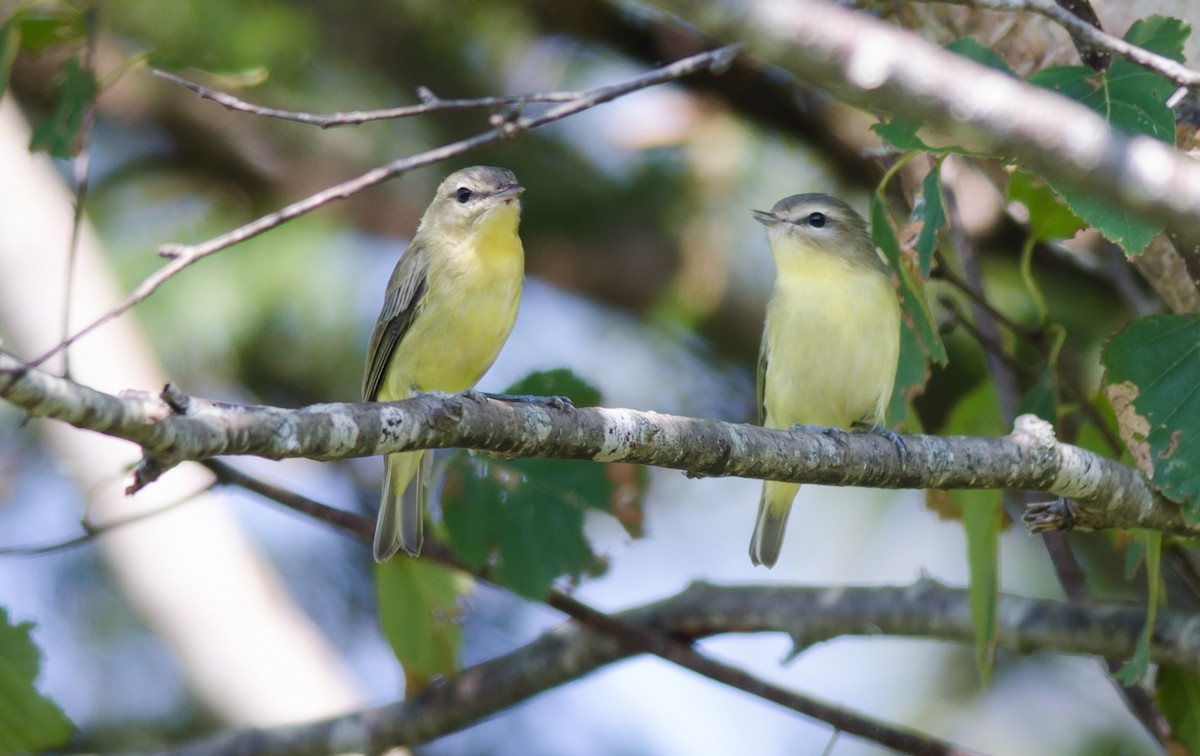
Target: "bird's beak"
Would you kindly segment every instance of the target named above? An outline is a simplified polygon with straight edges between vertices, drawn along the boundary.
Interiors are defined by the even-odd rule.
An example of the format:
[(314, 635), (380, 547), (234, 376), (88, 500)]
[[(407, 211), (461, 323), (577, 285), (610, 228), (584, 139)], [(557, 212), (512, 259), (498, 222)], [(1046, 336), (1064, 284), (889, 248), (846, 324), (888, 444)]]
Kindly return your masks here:
[(754, 219), (763, 224), (769, 226), (784, 222), (780, 218), (772, 213), (758, 210), (750, 210), (749, 213)]
[(492, 196), (499, 199), (503, 199), (516, 197), (525, 191), (525, 187), (516, 183), (512, 183), (495, 192)]

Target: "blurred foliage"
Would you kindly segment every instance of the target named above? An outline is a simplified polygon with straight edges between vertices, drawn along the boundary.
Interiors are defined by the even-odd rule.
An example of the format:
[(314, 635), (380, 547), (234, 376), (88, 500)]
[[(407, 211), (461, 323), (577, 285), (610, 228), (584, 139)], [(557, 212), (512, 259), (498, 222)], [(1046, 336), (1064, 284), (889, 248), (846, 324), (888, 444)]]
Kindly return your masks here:
[(14, 626), (9, 619), (7, 609), (0, 605), (0, 753), (12, 754), (34, 752), (64, 745), (75, 727), (56, 704), (38, 693), (34, 685), (41, 666), (41, 653), (31, 640), (32, 623), (25, 622)]

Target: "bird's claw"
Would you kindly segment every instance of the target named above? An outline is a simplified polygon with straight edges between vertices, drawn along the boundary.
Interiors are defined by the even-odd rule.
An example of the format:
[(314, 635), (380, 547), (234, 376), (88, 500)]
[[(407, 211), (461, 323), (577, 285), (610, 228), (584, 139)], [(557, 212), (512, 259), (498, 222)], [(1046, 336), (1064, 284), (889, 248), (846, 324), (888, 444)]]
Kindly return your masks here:
[(483, 393), (485, 397), (498, 400), (546, 406), (558, 410), (575, 409), (572, 402), (567, 396), (518, 395)]
[(795, 424), (788, 430), (815, 433), (828, 437), (843, 450), (848, 449), (848, 434), (844, 429), (834, 426), (823, 426), (800, 424)]
[(882, 436), (893, 444), (902, 457), (907, 451), (906, 445), (902, 437), (882, 424), (874, 424), (866, 431), (872, 434)]

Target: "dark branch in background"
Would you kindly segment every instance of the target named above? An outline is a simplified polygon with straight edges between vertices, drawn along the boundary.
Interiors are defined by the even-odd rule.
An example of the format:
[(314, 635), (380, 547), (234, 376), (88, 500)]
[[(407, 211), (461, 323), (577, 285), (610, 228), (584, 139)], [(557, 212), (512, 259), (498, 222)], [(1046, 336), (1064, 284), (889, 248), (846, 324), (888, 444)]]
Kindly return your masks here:
[(558, 104), (535, 116), (526, 117), (517, 115), (480, 134), (412, 156), (398, 159), (340, 184), (328, 188), (208, 241), (192, 245), (168, 244), (160, 247), (160, 254), (172, 261), (145, 278), (119, 306), (65, 339), (51, 350), (32, 361), (35, 367), (83, 336), (120, 315), (148, 297), (160, 286), (176, 274), (204, 257), (262, 233), (301, 215), (417, 168), (444, 160), (496, 141), (555, 122), (636, 91), (705, 70), (720, 71), (731, 63), (736, 54), (736, 46), (728, 46), (698, 54), (616, 84), (602, 86), (580, 92), (578, 98)]
[[(388, 705), (317, 723), (225, 734), (170, 752), (180, 754), (377, 752), (387, 746), (421, 743), (459, 729), (529, 697), (582, 676), (598, 668), (637, 653), (625, 644), (628, 636), (610, 635), (574, 620), (552, 629), (521, 649), (468, 669), (434, 684), (408, 702)], [(610, 621), (645, 629), (680, 646), (719, 633), (782, 632), (790, 634), (798, 651), (833, 638), (847, 635), (920, 637), (971, 643), (973, 631), (967, 592), (924, 580), (907, 587), (848, 587), (718, 586), (697, 583), (672, 598), (607, 617)], [(1125, 607), (1081, 607), (1050, 600), (1002, 596), (999, 611), (999, 644), (1021, 652), (1047, 651), (1123, 655), (1131, 654), (1145, 616), (1143, 611)], [(1200, 649), (1189, 625), (1193, 616), (1173, 610), (1159, 610), (1151, 655), (1156, 662), (1197, 669)], [(926, 738), (923, 753), (953, 753), (953, 746)]]
[[(1105, 71), (1111, 63), (1111, 56), (1085, 40), (1076, 34), (1071, 34), (1072, 40), (1083, 63), (1094, 70), (1101, 72)], [(1057, 0), (1057, 4), (1065, 10), (1098, 31), (1103, 32), (1103, 28), (1097, 15), (1089, 0)]]
[[(619, 642), (624, 655), (649, 653), (715, 681), (827, 723), (837, 730), (866, 739), (904, 753), (929, 755), (963, 753), (961, 749), (927, 735), (885, 723), (786, 689), (759, 679), (741, 670), (706, 657), (690, 645), (693, 639), (671, 636), (633, 622), (616, 618), (596, 610), (560, 591), (552, 591), (546, 600), (547, 604), (569, 616), (582, 626), (591, 628)], [(373, 536), (373, 523), (363, 517), (327, 506), (249, 476), (222, 462), (211, 460), (205, 463), (221, 483), (236, 485), (325, 522), (368, 542)], [(470, 573), (450, 548), (431, 540), (423, 551), (423, 559)], [(409, 741), (390, 740), (381, 744), (388, 746), (413, 744)], [(486, 572), (474, 574), (478, 578), (488, 579)], [(258, 747), (248, 752), (258, 753)]]
[(221, 404), (183, 396), (169, 387), (165, 399), (146, 392), (132, 392), (116, 397), (43, 373), (0, 351), (0, 395), (36, 416), (46, 416), (140, 444), (146, 454), (132, 484), (135, 490), (179, 462), (232, 454), (251, 454), (274, 459), (302, 457), (326, 460), (430, 448), (459, 447), (515, 456), (627, 462), (683, 470), (696, 474), (881, 488), (1005, 488), (1040, 491), (1065, 498), (1059, 507), (1037, 511), (1037, 527), (1136, 527), (1183, 535), (1194, 535), (1177, 506), (1155, 496), (1138, 470), (1054, 439), (1052, 427), (1032, 416), (1020, 417), (1013, 434), (1003, 437), (907, 436), (903, 455), (886, 439), (873, 434), (852, 434), (842, 443), (825, 434), (771, 429), (625, 409), (552, 407), (494, 400), (472, 392), (459, 395), (425, 395), (402, 402), (375, 404), (329, 403), (293, 410), (270, 407)]

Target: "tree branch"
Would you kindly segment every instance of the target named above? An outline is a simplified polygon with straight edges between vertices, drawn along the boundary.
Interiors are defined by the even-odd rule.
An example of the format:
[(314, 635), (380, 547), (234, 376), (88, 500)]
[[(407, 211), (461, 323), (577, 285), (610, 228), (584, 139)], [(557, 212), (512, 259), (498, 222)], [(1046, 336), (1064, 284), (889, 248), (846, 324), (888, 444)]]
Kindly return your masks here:
[[(1195, 71), (1174, 60), (1129, 43), (1124, 40), (1108, 34), (1082, 17), (1050, 0), (915, 0), (916, 2), (943, 3), (1002, 12), (1030, 12), (1049, 18), (1061, 26), (1073, 37), (1096, 49), (1121, 57), (1137, 65), (1164, 77), (1180, 87), (1193, 88), (1200, 87), (1200, 72)], [(1086, 10), (1094, 15), (1089, 6)]]
[[(519, 650), (475, 666), (436, 683), (407, 703), (396, 703), (316, 723), (224, 734), (171, 752), (196, 756), (213, 753), (286, 753), (377, 752), (386, 747), (422, 743), (460, 729), (534, 695), (583, 676), (603, 666), (633, 655), (618, 639), (572, 621), (554, 628)], [(841, 636), (903, 636), (972, 643), (973, 629), (967, 592), (926, 579), (906, 587), (717, 586), (698, 582), (674, 597), (619, 613), (614, 619), (687, 642), (722, 633), (783, 632), (791, 635), (797, 652), (815, 644)], [(1111, 606), (1075, 606), (1057, 601), (1004, 595), (1000, 599), (998, 641), (1001, 646), (1023, 653), (1048, 651), (1129, 657), (1145, 619), (1144, 610)], [(1166, 608), (1159, 611), (1150, 653), (1154, 661), (1200, 671), (1200, 636), (1194, 631), (1195, 616)]]
[(292, 410), (266, 406), (234, 405), (189, 398), (169, 387), (161, 396), (133, 391), (118, 398), (34, 369), (0, 351), (0, 395), (34, 415), (51, 417), (139, 444), (146, 454), (129, 490), (136, 491), (179, 462), (232, 454), (250, 454), (274, 459), (298, 457), (327, 460), (429, 448), (460, 447), (513, 456), (628, 462), (683, 470), (697, 474), (877, 488), (1007, 488), (1042, 491), (1065, 499), (1036, 512), (1035, 529), (1138, 527), (1187, 536), (1200, 531), (1186, 524), (1178, 506), (1156, 496), (1138, 470), (1054, 439), (1052, 426), (1030, 415), (1019, 417), (1013, 433), (1004, 437), (907, 436), (904, 454), (885, 439), (872, 434), (853, 434), (842, 444), (821, 433), (787, 431), (623, 409), (564, 408), (494, 400), (472, 392), (453, 396), (431, 394), (400, 402), (376, 404), (328, 403)]
[(1030, 85), (929, 44), (916, 35), (860, 13), (811, 0), (798, 0), (748, 18), (726, 18), (724, 35), (749, 40), (751, 52), (860, 107), (891, 112), (941, 131), (956, 143), (989, 154), (1002, 155), (1065, 188), (1103, 198), (1136, 215), (1162, 223), (1190, 244), (1200, 241), (1200, 165), (1168, 145), (1146, 136), (1127, 137), (1112, 130), (1102, 117), (1086, 107), (1054, 93)]

